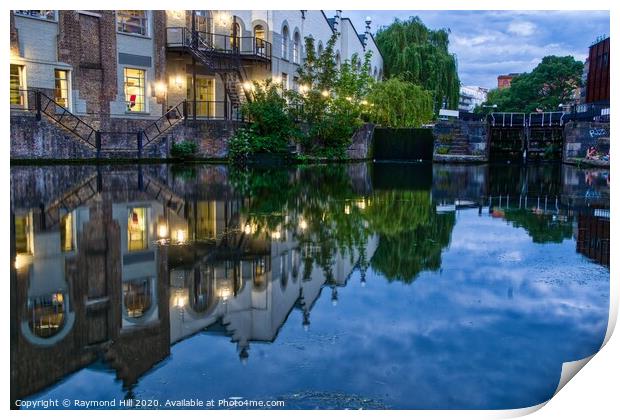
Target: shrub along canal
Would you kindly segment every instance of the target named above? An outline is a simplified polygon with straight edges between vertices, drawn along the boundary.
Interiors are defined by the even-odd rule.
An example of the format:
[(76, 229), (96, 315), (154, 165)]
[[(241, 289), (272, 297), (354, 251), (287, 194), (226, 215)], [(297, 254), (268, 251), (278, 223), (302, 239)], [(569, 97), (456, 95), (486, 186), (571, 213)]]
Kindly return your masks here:
[(233, 398), (284, 402), (284, 408), (380, 408), (507, 409), (535, 405), (550, 398), (557, 387), (563, 363), (593, 355), (602, 344), (607, 325), (609, 300), (609, 171), (561, 165), (527, 166), (357, 163), (353, 164), (295, 167), (265, 167), (242, 170), (218, 165), (18, 166), (11, 167), (11, 402), (21, 399), (154, 400), (161, 408), (167, 399), (219, 400)]

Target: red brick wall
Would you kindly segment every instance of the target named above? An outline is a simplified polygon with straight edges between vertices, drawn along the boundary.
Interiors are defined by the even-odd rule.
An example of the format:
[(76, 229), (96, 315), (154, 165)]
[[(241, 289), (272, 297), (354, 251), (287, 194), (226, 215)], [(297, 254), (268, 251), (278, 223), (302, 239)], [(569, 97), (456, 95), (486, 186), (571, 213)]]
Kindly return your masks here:
[(589, 54), (589, 64), (586, 95), (586, 103), (594, 102), (605, 101), (610, 101), (610, 37), (590, 47)]
[(73, 65), (73, 90), (79, 90), (80, 99), (86, 100), (86, 114), (93, 114), (99, 121), (101, 128), (105, 129), (109, 122), (109, 102), (115, 100), (117, 95), (117, 62), (115, 20), (114, 11), (96, 11), (100, 17), (83, 14), (73, 11), (59, 11), (58, 60)]

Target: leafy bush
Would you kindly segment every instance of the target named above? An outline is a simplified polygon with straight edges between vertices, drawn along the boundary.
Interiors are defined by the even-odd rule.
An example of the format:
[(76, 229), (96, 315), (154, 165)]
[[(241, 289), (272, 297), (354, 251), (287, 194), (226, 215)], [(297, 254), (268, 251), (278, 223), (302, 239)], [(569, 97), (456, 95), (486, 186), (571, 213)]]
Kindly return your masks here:
[(449, 147), (447, 146), (438, 146), (436, 149), (436, 153), (441, 155), (448, 154), (449, 152)]
[(190, 141), (185, 140), (177, 143), (173, 143), (171, 147), (170, 153), (172, 157), (185, 159), (189, 158), (194, 157), (197, 151), (197, 145)]
[(233, 161), (242, 161), (248, 159), (251, 155), (261, 153), (286, 154), (290, 141), (296, 137), (297, 130), (281, 87), (269, 80), (263, 83), (255, 82), (252, 92), (252, 100), (244, 105), (242, 112), (251, 122), (248, 129), (239, 129), (229, 141), (229, 158)]

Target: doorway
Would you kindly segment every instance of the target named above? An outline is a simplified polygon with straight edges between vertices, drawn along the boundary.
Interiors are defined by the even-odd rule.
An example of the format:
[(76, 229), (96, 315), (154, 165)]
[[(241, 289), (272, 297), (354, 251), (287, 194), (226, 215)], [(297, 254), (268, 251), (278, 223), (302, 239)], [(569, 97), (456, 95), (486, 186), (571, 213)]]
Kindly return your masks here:
[[(198, 76), (196, 79), (196, 117), (211, 118), (215, 117), (215, 78), (203, 77)], [(194, 99), (193, 85), (191, 76), (187, 76), (187, 96), (188, 100), (193, 101)]]

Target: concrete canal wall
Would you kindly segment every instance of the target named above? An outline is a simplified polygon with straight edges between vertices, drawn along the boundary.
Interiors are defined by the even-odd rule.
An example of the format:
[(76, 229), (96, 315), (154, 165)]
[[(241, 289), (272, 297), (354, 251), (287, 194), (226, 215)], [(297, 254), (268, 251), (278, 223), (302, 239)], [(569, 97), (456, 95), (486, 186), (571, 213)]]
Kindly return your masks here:
[(433, 127), (433, 136), (435, 141), (433, 157), (433, 160), (443, 162), (483, 162), (488, 161), (488, 128), (486, 122), (478, 121), (471, 121), (456, 120), (452, 121), (440, 121)]

